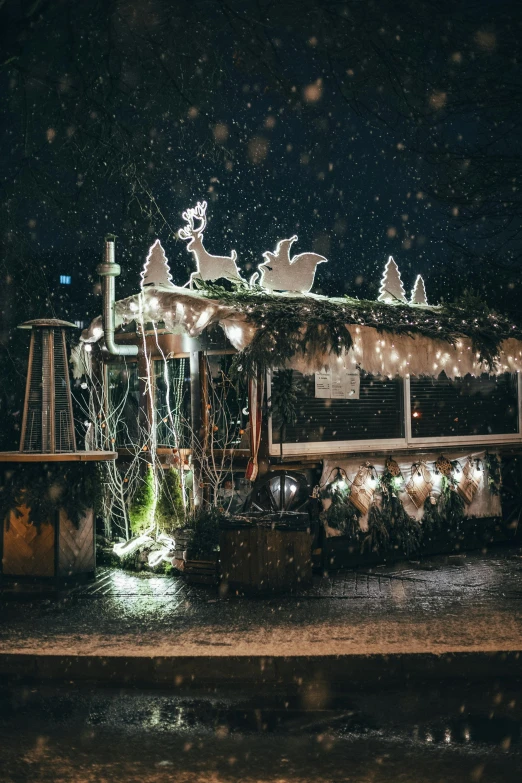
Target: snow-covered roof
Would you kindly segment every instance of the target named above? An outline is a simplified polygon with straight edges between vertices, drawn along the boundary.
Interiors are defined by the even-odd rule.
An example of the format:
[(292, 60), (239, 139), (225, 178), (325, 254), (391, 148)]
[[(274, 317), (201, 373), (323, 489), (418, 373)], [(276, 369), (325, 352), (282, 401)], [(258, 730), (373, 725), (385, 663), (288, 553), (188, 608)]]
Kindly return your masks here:
[[(489, 313), (471, 319), (459, 310), (383, 303), (366, 303), (348, 299), (330, 299), (311, 294), (244, 293), (236, 296), (220, 289), (194, 290), (171, 285), (147, 286), (138, 294), (115, 303), (115, 329), (134, 321), (144, 326), (152, 322), (160, 323), (169, 331), (197, 338), (209, 325), (218, 324), (234, 348), (240, 351), (252, 351), (259, 337), (270, 335), (273, 342), (273, 366), (290, 366), (302, 372), (311, 372), (325, 368), (358, 367), (371, 374), (388, 377), (412, 375), (426, 375), (436, 377), (443, 371), (451, 378), (470, 374), (516, 372), (522, 369), (522, 331), (507, 320)], [(340, 350), (325, 349), (311, 339), (308, 330), (310, 323), (319, 323), (323, 308), (329, 322), (336, 318), (349, 334)], [(302, 345), (283, 361), (285, 342), (290, 340), (290, 334), (285, 332), (285, 320), (279, 316), (281, 310), (300, 322), (303, 339)], [(103, 336), (102, 318), (97, 316), (81, 336), (82, 345), (97, 343)], [(277, 319), (280, 327), (273, 326)]]

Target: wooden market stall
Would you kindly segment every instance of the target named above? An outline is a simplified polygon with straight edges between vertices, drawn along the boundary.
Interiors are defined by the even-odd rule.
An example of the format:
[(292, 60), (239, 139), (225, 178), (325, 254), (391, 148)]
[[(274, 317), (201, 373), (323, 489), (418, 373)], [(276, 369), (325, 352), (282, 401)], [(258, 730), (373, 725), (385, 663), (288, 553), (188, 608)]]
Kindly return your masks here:
[[(169, 279), (150, 279), (136, 295), (112, 304), (116, 346), (135, 346), (136, 357), (119, 357), (104, 348), (105, 321), (98, 317), (82, 335), (80, 353), (88, 350), (106, 386), (105, 405), (121, 408), (124, 437), (117, 444), (122, 458), (141, 430), (153, 431), (157, 457), (193, 472), (191, 503), (224, 506), (233, 511), (279, 512), (312, 509), (315, 548), (323, 550), (323, 564), (340, 564), (353, 555), (411, 554), (427, 547), (463, 547), (466, 533), (473, 530), (474, 542), (517, 533), (521, 509), (520, 457), (522, 442), (522, 329), (474, 298), (464, 298), (451, 305), (428, 306), (423, 281), (417, 278), (410, 302), (406, 300), (394, 261), (389, 259), (378, 302), (318, 296), (305, 291), (289, 292), (244, 285), (228, 288), (206, 281), (197, 289), (174, 286)], [(123, 407), (117, 399), (117, 374), (123, 375), (126, 397)], [(476, 520), (486, 520), (494, 526), (482, 535)]]

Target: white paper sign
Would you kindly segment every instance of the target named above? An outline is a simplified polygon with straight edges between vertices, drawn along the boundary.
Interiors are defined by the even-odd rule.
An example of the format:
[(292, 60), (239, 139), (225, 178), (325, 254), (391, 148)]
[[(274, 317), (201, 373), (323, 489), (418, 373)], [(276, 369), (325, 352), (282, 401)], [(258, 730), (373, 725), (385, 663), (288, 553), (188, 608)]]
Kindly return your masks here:
[(360, 374), (357, 372), (349, 372), (344, 370), (336, 373), (329, 372), (321, 373), (315, 373), (315, 397), (326, 399), (359, 399), (360, 395)]
[(324, 398), (331, 399), (331, 373), (315, 373), (315, 398)]
[(331, 374), (331, 399), (346, 399), (346, 395), (345, 380), (343, 374)]
[(356, 372), (346, 372), (345, 377), (345, 381), (346, 399), (360, 399), (360, 373)]

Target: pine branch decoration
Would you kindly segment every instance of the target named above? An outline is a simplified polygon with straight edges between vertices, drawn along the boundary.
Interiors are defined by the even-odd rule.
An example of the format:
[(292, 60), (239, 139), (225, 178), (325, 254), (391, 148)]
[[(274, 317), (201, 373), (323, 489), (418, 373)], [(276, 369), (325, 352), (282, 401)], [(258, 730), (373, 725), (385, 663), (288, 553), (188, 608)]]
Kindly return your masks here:
[(274, 366), (281, 366), (295, 356), (313, 353), (331, 353), (338, 356), (352, 347), (352, 339), (346, 325), (356, 325), (372, 327), (381, 333), (413, 336), (420, 335), (455, 346), (460, 338), (470, 338), (472, 349), (486, 369), (494, 369), (499, 357), (501, 341), (511, 337), (522, 340), (522, 328), (508, 319), (490, 311), (483, 302), (467, 295), (455, 303), (436, 307), (413, 308), (405, 303), (390, 304), (346, 297), (335, 299), (323, 299), (268, 294), (258, 287), (236, 286), (232, 292), (218, 285), (205, 283), (201, 288), (207, 296), (244, 314), (248, 323), (255, 327), (256, 333), (251, 344), (236, 356), (236, 364), (246, 375)]

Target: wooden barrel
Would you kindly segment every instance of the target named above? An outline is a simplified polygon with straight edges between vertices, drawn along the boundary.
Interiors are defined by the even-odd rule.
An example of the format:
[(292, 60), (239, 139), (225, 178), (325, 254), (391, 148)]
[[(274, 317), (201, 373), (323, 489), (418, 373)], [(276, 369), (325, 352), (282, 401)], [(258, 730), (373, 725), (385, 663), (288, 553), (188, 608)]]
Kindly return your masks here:
[(312, 568), (311, 553), (312, 537), (307, 529), (302, 530), (264, 526), (253, 523), (252, 526), (222, 529), (220, 537), (220, 552), (222, 588), (243, 593), (271, 593), (291, 591), (309, 586), (312, 579)]

